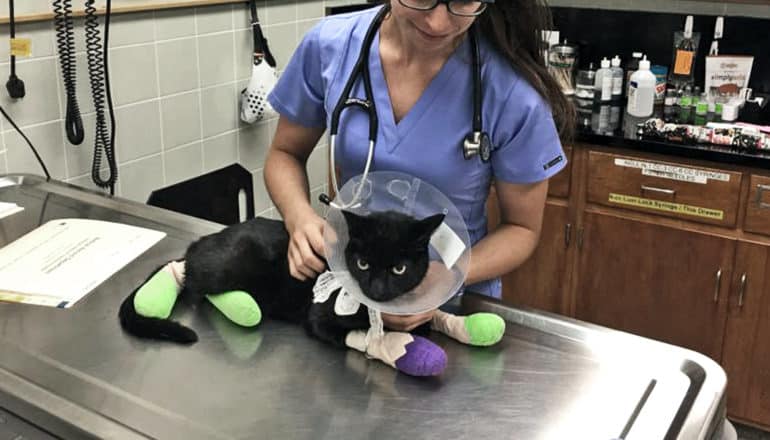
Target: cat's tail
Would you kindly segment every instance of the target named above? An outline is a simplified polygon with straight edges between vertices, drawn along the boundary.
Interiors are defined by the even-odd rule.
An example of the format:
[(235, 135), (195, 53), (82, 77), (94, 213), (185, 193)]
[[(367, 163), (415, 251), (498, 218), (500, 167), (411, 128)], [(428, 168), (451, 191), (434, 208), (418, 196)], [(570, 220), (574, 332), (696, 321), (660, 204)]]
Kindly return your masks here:
[(140, 286), (135, 289), (123, 302), (118, 313), (120, 320), (120, 325), (127, 332), (140, 338), (155, 339), (186, 344), (191, 344), (198, 341), (198, 335), (191, 329), (169, 319), (140, 315), (136, 310), (135, 302), (136, 294), (142, 289), (148, 289), (156, 299), (152, 305), (158, 306), (157, 296), (165, 296), (168, 302), (167, 306), (172, 307), (177, 298), (177, 291), (179, 287), (175, 278), (170, 275), (174, 273), (173, 265), (180, 262), (171, 262), (160, 267)]
[(119, 311), (119, 318), (122, 328), (127, 332), (135, 336), (143, 338), (170, 341), (178, 343), (190, 344), (197, 342), (198, 338), (197, 334), (191, 329), (173, 320), (149, 317), (142, 316), (136, 312), (134, 305), (136, 290), (123, 301)]

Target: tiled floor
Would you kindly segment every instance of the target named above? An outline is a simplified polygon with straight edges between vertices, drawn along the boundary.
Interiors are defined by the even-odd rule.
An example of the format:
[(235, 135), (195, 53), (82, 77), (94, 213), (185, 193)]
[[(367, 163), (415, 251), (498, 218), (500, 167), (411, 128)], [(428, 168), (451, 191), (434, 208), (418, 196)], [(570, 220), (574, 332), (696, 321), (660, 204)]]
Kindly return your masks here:
[(770, 440), (770, 433), (765, 432), (755, 429), (740, 425), (735, 424), (736, 429), (738, 433), (739, 440)]

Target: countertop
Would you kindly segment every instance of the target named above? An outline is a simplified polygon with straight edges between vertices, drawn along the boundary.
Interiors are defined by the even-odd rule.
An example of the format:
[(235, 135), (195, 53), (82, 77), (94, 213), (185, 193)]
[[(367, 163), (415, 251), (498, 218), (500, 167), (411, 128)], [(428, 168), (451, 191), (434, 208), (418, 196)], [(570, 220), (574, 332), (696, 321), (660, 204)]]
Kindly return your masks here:
[(678, 157), (711, 161), (718, 163), (746, 166), (770, 170), (770, 150), (751, 150), (706, 144), (682, 144), (642, 138), (638, 133), (638, 125), (652, 118), (660, 118), (669, 122), (677, 122), (668, 117), (664, 116), (662, 106), (657, 106), (651, 118), (636, 118), (626, 113), (624, 102), (603, 104), (592, 104), (578, 107), (578, 118), (575, 141), (589, 144), (623, 148)]
[(195, 237), (217, 230), (216, 225), (156, 208), (93, 193), (64, 184), (19, 175), (0, 177), (0, 199), (23, 206), (25, 211), (0, 219), (0, 248), (50, 219), (84, 217), (141, 226), (167, 232), (166, 237), (71, 308), (65, 309), (0, 303), (0, 407), (62, 438), (276, 439), (503, 438), (538, 440), (565, 439), (720, 439), (725, 417), (726, 374), (714, 361), (689, 350), (543, 312), (510, 307), (477, 295), (463, 295), (462, 307), (465, 312), (496, 312), (508, 322), (504, 339), (492, 348), (469, 347), (436, 335), (435, 340), (448, 354), (449, 364), (442, 377), (423, 379), (406, 376), (355, 351), (336, 349), (306, 336), (301, 328), (268, 319), (255, 329), (243, 329), (228, 322), (209, 306), (194, 310), (177, 304), (174, 316), (196, 329), (201, 339), (193, 347), (138, 340), (120, 331), (116, 312), (123, 298), (162, 262), (179, 256)]

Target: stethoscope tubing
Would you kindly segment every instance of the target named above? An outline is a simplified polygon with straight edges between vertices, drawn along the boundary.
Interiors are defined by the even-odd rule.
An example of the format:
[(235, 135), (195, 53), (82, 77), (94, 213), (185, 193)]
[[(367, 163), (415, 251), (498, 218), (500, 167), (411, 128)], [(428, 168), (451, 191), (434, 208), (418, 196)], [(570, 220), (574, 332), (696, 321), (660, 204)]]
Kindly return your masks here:
[[(330, 158), (332, 186), (338, 203), (329, 201), (328, 198), (322, 199), (335, 209), (345, 209), (357, 206), (358, 202), (372, 163), (378, 128), (378, 120), (372, 87), (369, 66), (369, 54), (376, 33), (385, 17), (390, 11), (389, 5), (384, 5), (375, 17), (366, 32), (359, 55), (340, 96), (332, 112), (330, 127)], [(359, 107), (367, 113), (369, 120), (369, 144), (367, 157), (361, 181), (351, 200), (346, 203), (340, 196), (336, 173), (335, 151), (340, 122), (341, 113), (349, 107)], [(479, 139), (482, 134), (481, 97), (481, 80), (480, 57), (475, 25), (472, 25), (469, 34), (472, 48), (473, 66), (473, 75), (472, 79), (473, 97), (472, 139)], [(349, 97), (360, 74), (365, 92), (365, 99)], [(467, 138), (464, 145), (464, 156), (468, 159), (467, 144)]]

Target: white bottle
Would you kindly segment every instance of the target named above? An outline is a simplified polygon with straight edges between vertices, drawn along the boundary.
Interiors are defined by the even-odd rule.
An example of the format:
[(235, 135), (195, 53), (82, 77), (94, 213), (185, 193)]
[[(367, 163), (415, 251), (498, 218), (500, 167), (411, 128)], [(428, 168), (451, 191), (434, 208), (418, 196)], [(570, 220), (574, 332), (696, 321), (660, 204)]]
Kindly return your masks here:
[(654, 74), (650, 70), (650, 62), (645, 56), (639, 63), (639, 70), (634, 73), (630, 78), (627, 110), (630, 115), (643, 118), (651, 116), (653, 113), (655, 94), (656, 79)]
[(595, 99), (604, 102), (610, 101), (612, 97), (612, 90), (613, 80), (612, 71), (610, 68), (610, 62), (606, 57), (601, 60), (601, 68), (596, 72), (594, 88), (595, 90)]
[(612, 99), (615, 100), (622, 98), (623, 90), (624, 74), (624, 70), (620, 66), (621, 62), (620, 57), (616, 55), (611, 61), (612, 81)]

